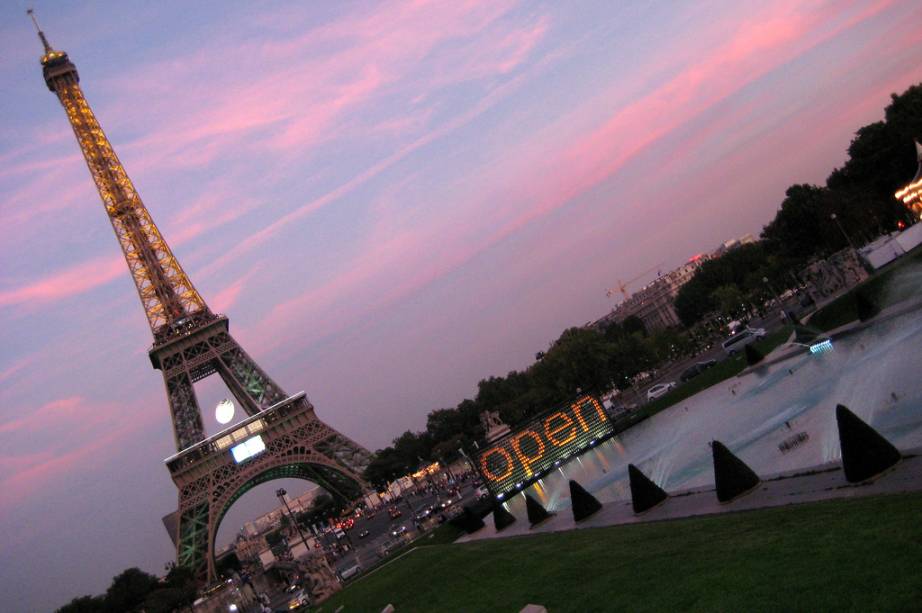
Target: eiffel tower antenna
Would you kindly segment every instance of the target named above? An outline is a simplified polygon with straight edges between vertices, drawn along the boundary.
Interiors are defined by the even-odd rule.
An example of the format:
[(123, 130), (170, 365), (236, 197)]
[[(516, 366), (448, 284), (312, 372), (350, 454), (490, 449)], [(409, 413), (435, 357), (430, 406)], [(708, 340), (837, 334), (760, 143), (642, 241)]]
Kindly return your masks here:
[(46, 54), (50, 54), (53, 50), (48, 42), (44, 33), (39, 26), (39, 25), (34, 14), (34, 10), (30, 7), (27, 11), (27, 13), (30, 17), (33, 23), (37, 33), (43, 45)]
[[(290, 397), (243, 349), (230, 334), (227, 316), (213, 314), (178, 262), (141, 199), (80, 88), (77, 70), (65, 52), (52, 49), (29, 9), (45, 52), (40, 59), (46, 85), (58, 98), (64, 108), (132, 276), (154, 340), (149, 355), (153, 367), (163, 373), (177, 453), (164, 461), (179, 492), (178, 527), (172, 535), (177, 548), (177, 564), (190, 568), (201, 583), (215, 580), (214, 542), (220, 522), (231, 505), (251, 487), (273, 479), (291, 477), (313, 481), (344, 502), (357, 498), (367, 487), (362, 475), (370, 460), (369, 452), (319, 419), (303, 391)], [(207, 438), (193, 383), (214, 374), (218, 374), (248, 417)]]

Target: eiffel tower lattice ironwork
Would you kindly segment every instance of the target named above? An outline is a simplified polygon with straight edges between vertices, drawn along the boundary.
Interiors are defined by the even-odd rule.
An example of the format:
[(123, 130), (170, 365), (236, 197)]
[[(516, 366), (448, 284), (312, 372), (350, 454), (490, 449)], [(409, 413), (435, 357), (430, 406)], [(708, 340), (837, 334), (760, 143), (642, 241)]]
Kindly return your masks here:
[[(289, 397), (231, 337), (227, 317), (213, 313), (181, 267), (148, 212), (83, 95), (76, 68), (65, 53), (53, 49), (36, 23), (36, 29), (45, 51), (41, 58), (45, 82), (63, 105), (121, 247), (155, 340), (149, 354), (153, 367), (163, 373), (178, 453), (164, 460), (179, 491), (178, 527), (174, 535), (178, 564), (191, 568), (201, 583), (215, 580), (214, 551), (216, 532), (225, 513), (240, 496), (254, 486), (277, 478), (292, 477), (313, 481), (338, 498), (353, 499), (368, 487), (361, 476), (370, 459), (369, 452), (316, 417), (313, 407), (303, 392)], [(247, 416), (244, 420), (206, 439), (193, 383), (217, 372)]]

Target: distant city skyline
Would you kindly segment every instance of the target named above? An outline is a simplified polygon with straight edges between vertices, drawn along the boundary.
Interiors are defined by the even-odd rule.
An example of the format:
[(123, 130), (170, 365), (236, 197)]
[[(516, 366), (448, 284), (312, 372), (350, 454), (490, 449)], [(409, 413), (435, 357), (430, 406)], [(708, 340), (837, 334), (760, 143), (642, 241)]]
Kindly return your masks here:
[[(209, 2), (36, 4), (37, 15), (52, 45), (68, 53), (80, 72), (83, 90), (163, 234), (212, 309), (229, 314), (234, 335), (289, 393), (305, 390), (323, 420), (374, 450), (406, 430), (422, 430), (427, 413), (475, 395), (477, 380), (523, 368), (565, 328), (598, 319), (615, 305), (604, 291), (662, 261), (666, 271), (730, 238), (759, 233), (793, 183), (819, 183), (843, 161), (855, 129), (881, 118), (890, 95), (919, 81), (922, 9), (916, 2), (697, 3), (693, 6), (612, 6), (609, 2), (533, 3), (504, 0), (471, 3), (359, 2), (311, 6)], [(0, 288), (0, 449), (0, 529), (6, 536), (0, 586), (13, 610), (49, 609), (85, 593), (102, 593), (112, 576), (129, 565), (157, 573), (174, 554), (159, 518), (175, 508), (177, 496), (161, 460), (175, 451), (161, 378), (146, 359), (151, 337), (128, 272), (62, 109), (41, 79), (40, 46), (22, 5), (2, 7), (0, 70), (8, 88), (2, 104)], [(209, 433), (219, 430), (212, 407), (228, 394), (212, 380), (197, 390)], [(227, 524), (266, 511), (278, 502), (249, 495), (228, 515)]]

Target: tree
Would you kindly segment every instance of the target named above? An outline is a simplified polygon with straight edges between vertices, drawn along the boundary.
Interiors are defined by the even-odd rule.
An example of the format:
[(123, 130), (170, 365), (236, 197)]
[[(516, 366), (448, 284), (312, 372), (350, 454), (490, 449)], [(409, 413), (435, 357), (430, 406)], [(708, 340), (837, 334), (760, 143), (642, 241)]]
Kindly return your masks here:
[(134, 567), (125, 570), (114, 578), (105, 595), (105, 604), (107, 609), (111, 611), (131, 611), (143, 603), (148, 594), (158, 585), (158, 578)]
[(740, 313), (746, 299), (743, 293), (737, 285), (726, 284), (719, 287), (712, 292), (711, 296), (711, 300), (722, 313), (730, 317), (734, 317)]
[(105, 599), (101, 596), (95, 596), (85, 595), (71, 600), (68, 604), (57, 609), (56, 613), (102, 613), (107, 611), (105, 607)]

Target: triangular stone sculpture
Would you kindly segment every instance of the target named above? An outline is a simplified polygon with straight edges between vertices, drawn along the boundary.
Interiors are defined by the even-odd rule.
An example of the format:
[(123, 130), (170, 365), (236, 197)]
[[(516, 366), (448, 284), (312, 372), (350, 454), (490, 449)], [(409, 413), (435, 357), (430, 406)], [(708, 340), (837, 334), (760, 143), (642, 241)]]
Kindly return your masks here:
[(529, 522), (532, 527), (542, 522), (551, 516), (543, 506), (528, 494), (525, 494), (527, 514)]
[(633, 464), (629, 464), (628, 469), (633, 509), (636, 514), (643, 513), (662, 503), (668, 498), (668, 494), (645, 475)]
[(712, 444), (712, 450), (717, 498), (722, 503), (730, 502), (754, 489), (761, 481), (755, 472), (721, 443), (715, 440)]
[(576, 481), (570, 479), (569, 484), (572, 510), (574, 521), (578, 522), (591, 516), (602, 508), (602, 504)]
[(750, 344), (745, 346), (744, 350), (746, 361), (748, 366), (753, 366), (763, 360), (765, 356), (760, 351), (756, 349)]
[(502, 504), (496, 503), (493, 510), (493, 519), (496, 532), (500, 532), (501, 531), (516, 521), (516, 519)]
[(865, 321), (873, 317), (878, 314), (879, 308), (875, 302), (868, 297), (863, 291), (856, 291), (854, 297), (855, 305), (858, 317), (860, 321)]
[(844, 473), (847, 481), (853, 483), (868, 480), (882, 473), (896, 464), (902, 457), (897, 448), (888, 441), (874, 429), (843, 405), (839, 404), (836, 408), (836, 414)]
[(463, 507), (464, 518), (462, 524), (463, 529), (469, 534), (473, 533), (484, 527), (485, 525), (480, 516), (475, 513), (467, 506)]
[(802, 344), (811, 344), (821, 333), (820, 331), (810, 327), (797, 324), (794, 327), (795, 337), (794, 342)]

